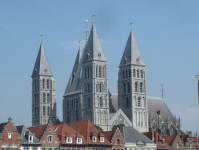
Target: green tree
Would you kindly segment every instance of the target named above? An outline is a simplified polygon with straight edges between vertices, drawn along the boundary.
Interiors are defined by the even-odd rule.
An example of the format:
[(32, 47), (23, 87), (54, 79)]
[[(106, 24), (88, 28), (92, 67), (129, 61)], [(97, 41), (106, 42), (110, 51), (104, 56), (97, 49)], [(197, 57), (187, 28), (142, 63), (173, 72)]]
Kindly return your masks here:
[(114, 125), (112, 128), (112, 130), (116, 130), (118, 126), (120, 129), (120, 127), (124, 127), (126, 125), (122, 124), (117, 124), (119, 125)]
[(96, 128), (97, 129), (101, 132), (103, 132), (103, 130), (100, 126), (94, 125)]

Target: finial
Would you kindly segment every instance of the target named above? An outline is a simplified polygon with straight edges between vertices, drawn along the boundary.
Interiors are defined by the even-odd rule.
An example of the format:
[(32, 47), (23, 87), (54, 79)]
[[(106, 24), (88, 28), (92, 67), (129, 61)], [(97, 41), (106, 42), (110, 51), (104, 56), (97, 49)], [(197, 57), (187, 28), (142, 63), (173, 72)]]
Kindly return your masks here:
[(87, 32), (89, 32), (87, 29), (87, 24), (88, 20), (84, 20), (86, 21), (86, 32), (85, 30), (86, 36), (86, 43), (88, 41), (87, 34)]
[(96, 15), (94, 13), (94, 9), (93, 11), (93, 15), (90, 17), (93, 17), (93, 25), (94, 23), (94, 18)]
[[(135, 22), (130, 22), (132, 23), (128, 23), (131, 24), (131, 31), (132, 29), (132, 24)], [(132, 21), (132, 19), (130, 20)]]
[(81, 47), (80, 44), (81, 41), (79, 36), (79, 42), (78, 40), (79, 44), (79, 49)]
[[(39, 35), (41, 36), (41, 42), (43, 42), (42, 38), (43, 34)], [(42, 34), (42, 29), (41, 32)]]

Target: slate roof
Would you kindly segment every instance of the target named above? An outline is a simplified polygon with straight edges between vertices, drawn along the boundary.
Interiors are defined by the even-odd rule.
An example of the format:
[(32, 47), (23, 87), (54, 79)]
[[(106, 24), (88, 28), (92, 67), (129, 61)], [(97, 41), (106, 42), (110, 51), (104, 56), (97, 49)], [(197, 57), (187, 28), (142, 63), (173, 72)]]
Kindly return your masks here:
[[(33, 67), (32, 77), (39, 75), (48, 76), (53, 76), (49, 63), (47, 57), (46, 53), (44, 49), (43, 42), (41, 42), (39, 50), (35, 64), (34, 69)], [(47, 73), (45, 73), (45, 69), (47, 69)]]
[(7, 123), (1, 123), (0, 126), (0, 133), (2, 133), (2, 129), (3, 130), (5, 125), (7, 125)]
[[(98, 38), (98, 34), (94, 23), (93, 23), (90, 33), (89, 38), (88, 40), (86, 49), (84, 50), (82, 55), (82, 59), (81, 61), (83, 62), (91, 60), (95, 59), (93, 60), (107, 61), (105, 57), (105, 55), (102, 48), (99, 37)], [(98, 57), (98, 56), (101, 52), (101, 58)], [(87, 60), (87, 54), (89, 54), (89, 58)]]
[[(145, 64), (140, 51), (135, 38), (132, 29), (129, 35), (127, 43), (124, 51), (123, 54), (120, 64), (120, 66), (123, 66), (127, 64), (145, 65)], [(139, 62), (137, 62), (137, 60), (139, 57)], [(125, 60), (126, 58), (126, 62), (125, 64)]]
[(111, 97), (110, 109), (110, 113), (114, 113), (117, 112), (118, 108), (118, 95), (116, 94), (111, 94), (110, 99)]
[[(172, 149), (163, 138), (163, 137), (159, 135), (157, 131), (153, 131), (155, 132), (144, 132), (143, 134), (151, 140), (157, 144), (157, 148), (160, 149)], [(160, 144), (160, 141), (164, 142), (162, 143), (164, 144)]]
[(122, 127), (120, 130), (121, 134), (122, 133), (125, 143), (126, 144), (132, 144), (132, 143), (136, 144), (136, 142), (141, 141), (147, 145), (157, 145), (153, 142), (147, 137), (135, 129), (136, 128), (130, 127)]
[(147, 97), (148, 111), (150, 115), (151, 119), (153, 116), (153, 118), (157, 118), (158, 117), (157, 114), (157, 110), (160, 110), (160, 114), (161, 118), (165, 120), (166, 118), (167, 120), (167, 116), (168, 114), (168, 119), (171, 120), (175, 120), (174, 116), (173, 115), (163, 100), (164, 99), (152, 98)]
[[(34, 134), (31, 133), (25, 126), (21, 125), (20, 126), (16, 126), (16, 130), (17, 128), (19, 135), (20, 133), (21, 139), (21, 143), (24, 144), (22, 143), (35, 144), (40, 144), (39, 138), (38, 140), (34, 135)], [(31, 142), (28, 142), (28, 135), (32, 135), (33, 137), (33, 142), (29, 143)]]
[[(104, 142), (100, 142), (100, 140), (99, 136), (103, 136), (104, 137), (104, 134), (98, 131), (95, 127), (91, 122), (90, 120), (83, 120), (85, 121), (73, 122), (71, 125), (71, 127), (77, 131), (82, 134), (88, 143), (88, 144), (103, 145), (110, 145), (111, 147), (111, 143), (105, 138), (104, 138)], [(95, 142), (92, 141), (92, 135), (97, 137), (96, 139), (98, 140)]]

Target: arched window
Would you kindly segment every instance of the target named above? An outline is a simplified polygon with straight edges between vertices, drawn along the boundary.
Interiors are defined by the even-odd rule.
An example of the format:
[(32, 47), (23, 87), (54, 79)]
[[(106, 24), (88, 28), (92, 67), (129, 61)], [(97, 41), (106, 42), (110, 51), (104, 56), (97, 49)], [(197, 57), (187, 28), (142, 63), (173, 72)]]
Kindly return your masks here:
[(50, 103), (50, 94), (48, 92), (47, 97), (47, 103)]
[(140, 107), (141, 107), (141, 97), (138, 97), (137, 106)]
[(86, 107), (90, 108), (90, 99), (89, 97), (87, 102), (88, 106)]
[(140, 126), (140, 111), (139, 113), (138, 122), (138, 126)]
[(129, 108), (129, 100), (127, 96), (126, 101), (126, 108)]
[(78, 99), (76, 99), (76, 108), (78, 108)]
[(120, 139), (117, 139), (117, 145), (120, 145)]
[(86, 67), (85, 69), (85, 80), (86, 78)]
[(37, 115), (37, 108), (35, 106), (35, 118)]
[(138, 85), (137, 84), (139, 83), (135, 82), (135, 92), (137, 92), (137, 87)]
[(88, 80), (89, 78), (89, 67), (87, 67), (88, 73)]
[(125, 72), (123, 70), (123, 79), (125, 79)]
[(67, 109), (69, 109), (69, 101), (67, 101)]
[(129, 68), (129, 78), (131, 78), (131, 70)]
[(35, 93), (34, 95), (35, 105), (37, 102), (37, 97)]
[(36, 80), (34, 80), (34, 90), (36, 90)]
[(38, 105), (37, 108), (37, 116), (39, 116), (39, 111), (40, 113)]
[(92, 67), (90, 65), (90, 78), (92, 78)]
[(103, 78), (105, 78), (106, 69), (104, 65), (103, 70)]
[(99, 78), (101, 78), (101, 67), (99, 67)]
[(192, 148), (192, 143), (189, 143), (189, 148)]
[(46, 106), (43, 106), (43, 116), (47, 115), (45, 114), (46, 110)]
[(78, 111), (76, 111), (76, 121), (78, 121), (79, 120), (78, 115)]
[(103, 99), (104, 98), (100, 97), (100, 107), (103, 107)]
[(137, 78), (139, 78), (139, 70), (137, 70)]
[(47, 89), (49, 89), (49, 79), (47, 79)]
[(100, 83), (100, 88), (99, 89), (101, 94), (102, 90), (102, 83)]
[(124, 94), (126, 94), (126, 86), (124, 82), (123, 84)]
[(87, 85), (85, 83), (85, 94), (87, 94)]
[(96, 77), (98, 77), (98, 67), (96, 67)]
[(45, 79), (43, 79), (43, 89), (45, 89)]
[(130, 85), (128, 81), (128, 93), (130, 93)]
[(126, 69), (126, 78), (128, 78), (128, 71)]
[(37, 78), (37, 89), (39, 89), (39, 80)]
[(141, 70), (141, 78), (143, 78), (143, 70)]
[(45, 93), (43, 93), (43, 103), (45, 103), (45, 98), (46, 100), (45, 96)]
[(48, 106), (47, 113), (48, 116), (50, 116), (50, 106)]
[(87, 83), (88, 89), (88, 93), (90, 93), (90, 87), (89, 83)]
[(39, 94), (37, 92), (37, 102), (39, 105)]
[(136, 73), (134, 68), (133, 71), (133, 77), (136, 77)]
[(143, 84), (144, 83), (140, 82), (140, 93), (142, 93), (142, 88)]

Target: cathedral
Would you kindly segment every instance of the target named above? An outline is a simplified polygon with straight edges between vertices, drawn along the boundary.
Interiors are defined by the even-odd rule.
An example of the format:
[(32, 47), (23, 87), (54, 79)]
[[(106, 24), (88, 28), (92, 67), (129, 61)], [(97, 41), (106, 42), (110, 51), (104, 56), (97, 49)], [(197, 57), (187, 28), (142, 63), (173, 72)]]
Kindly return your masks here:
[[(180, 123), (180, 119), (175, 118), (163, 100), (164, 99), (147, 97), (147, 82), (146, 77), (145, 64), (131, 28), (130, 32), (120, 63), (118, 62), (119, 66), (118, 77), (118, 94), (114, 94), (109, 91), (108, 82), (108, 65), (95, 25), (94, 20), (91, 28), (89, 38), (86, 38), (86, 43), (82, 52), (80, 45), (76, 57), (72, 72), (68, 81), (63, 97), (63, 122), (69, 125), (74, 122), (85, 120), (90, 120), (93, 124), (101, 127), (105, 131), (110, 131), (114, 125), (123, 124), (126, 126), (132, 126), (140, 132), (147, 132), (150, 130), (158, 131), (163, 136), (176, 134), (176, 132), (182, 134)], [(32, 74), (32, 126), (36, 126), (45, 124), (50, 121), (55, 124), (57, 122), (56, 113), (56, 90), (55, 83), (47, 57), (44, 49), (43, 42), (41, 43), (38, 54)]]

